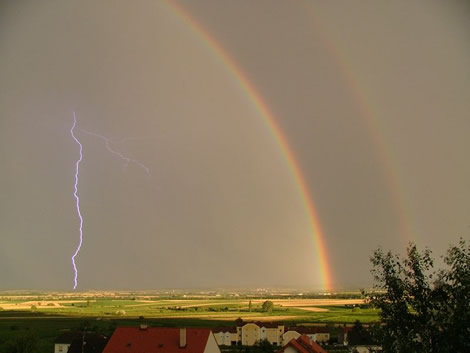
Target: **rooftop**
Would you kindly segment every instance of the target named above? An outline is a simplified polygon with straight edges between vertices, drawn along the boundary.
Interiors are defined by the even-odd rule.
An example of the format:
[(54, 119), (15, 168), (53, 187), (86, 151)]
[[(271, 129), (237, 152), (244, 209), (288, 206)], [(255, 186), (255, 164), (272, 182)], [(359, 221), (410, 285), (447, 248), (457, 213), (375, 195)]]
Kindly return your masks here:
[(104, 353), (173, 353), (203, 353), (210, 335), (212, 334), (210, 329), (196, 328), (186, 328), (186, 346), (181, 348), (179, 342), (180, 336), (180, 328), (175, 328), (147, 327), (144, 328), (134, 327), (117, 327), (114, 333), (111, 337), (103, 352)]

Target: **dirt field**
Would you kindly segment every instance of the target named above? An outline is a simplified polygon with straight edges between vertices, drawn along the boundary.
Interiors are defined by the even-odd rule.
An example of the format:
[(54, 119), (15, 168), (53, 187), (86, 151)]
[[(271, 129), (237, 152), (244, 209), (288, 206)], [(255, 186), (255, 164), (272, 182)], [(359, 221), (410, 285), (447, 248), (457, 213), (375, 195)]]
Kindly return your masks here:
[[(268, 316), (260, 316), (238, 315), (240, 314), (234, 315), (226, 315), (204, 314), (197, 314), (195, 315), (178, 315), (177, 318), (188, 318), (209, 319), (224, 320), (228, 321), (232, 321), (240, 317), (245, 321), (279, 321), (296, 319), (297, 316), (288, 315)], [(158, 316), (161, 318), (174, 318), (174, 316)]]
[(65, 307), (61, 304), (82, 303), (87, 301), (83, 300), (62, 300), (56, 301), (44, 300), (42, 301), (28, 301), (17, 303), (4, 302), (0, 302), (0, 307), (4, 310), (26, 310), (31, 309), (33, 305), (37, 307), (37, 309), (46, 308), (52, 308), (50, 307), (58, 308)]
[[(365, 300), (359, 299), (274, 299), (270, 301), (272, 301), (275, 305), (279, 305), (287, 307), (317, 306), (342, 305), (363, 304)], [(253, 303), (257, 302), (258, 303), (265, 301), (265, 299), (260, 300), (253, 300)]]
[(327, 312), (330, 310), (325, 308), (311, 307), (295, 307), (302, 310), (304, 310), (314, 312)]

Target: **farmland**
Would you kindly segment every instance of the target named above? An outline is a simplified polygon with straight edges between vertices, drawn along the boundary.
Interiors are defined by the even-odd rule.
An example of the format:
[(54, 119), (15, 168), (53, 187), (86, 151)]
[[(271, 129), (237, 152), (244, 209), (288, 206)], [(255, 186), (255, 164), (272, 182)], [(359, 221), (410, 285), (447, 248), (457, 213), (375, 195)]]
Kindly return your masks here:
[[(335, 325), (351, 324), (356, 320), (366, 323), (378, 321), (378, 312), (364, 305), (363, 301), (357, 293), (341, 297), (306, 298), (296, 295), (287, 296), (259, 295), (205, 295), (130, 293), (85, 292), (83, 293), (8, 293), (0, 294), (0, 352), (10, 337), (23, 334), (33, 334), (40, 338), (42, 351), (50, 351), (54, 340), (60, 333), (69, 330), (92, 330), (109, 336), (117, 325), (137, 325), (144, 323), (153, 326), (172, 326), (203, 327), (228, 326), (235, 325), (235, 320), (241, 318), (245, 321), (275, 321), (290, 325)], [(273, 303), (272, 311), (266, 312), (262, 310), (262, 305), (267, 299)]]
[[(162, 298), (146, 296), (129, 296), (117, 295), (109, 296), (91, 293), (84, 293), (67, 296), (42, 295), (30, 296), (0, 296), (1, 319), (5, 319), (9, 317), (22, 316), (28, 313), (29, 317), (44, 318), (73, 318), (84, 317), (98, 319), (107, 318), (111, 319), (122, 318), (134, 319), (138, 318), (167, 319), (175, 318), (212, 320), (219, 321), (233, 321), (238, 318), (248, 321), (277, 321), (300, 322), (329, 323), (351, 323), (358, 319), (364, 322), (369, 322), (377, 320), (377, 312), (371, 309), (364, 308), (363, 300), (359, 298), (345, 299), (336, 299), (326, 298), (318, 299), (288, 298), (284, 299), (274, 298), (221, 298), (217, 297), (207, 298)], [(265, 312), (261, 309), (262, 303), (267, 300), (273, 301), (273, 311)]]

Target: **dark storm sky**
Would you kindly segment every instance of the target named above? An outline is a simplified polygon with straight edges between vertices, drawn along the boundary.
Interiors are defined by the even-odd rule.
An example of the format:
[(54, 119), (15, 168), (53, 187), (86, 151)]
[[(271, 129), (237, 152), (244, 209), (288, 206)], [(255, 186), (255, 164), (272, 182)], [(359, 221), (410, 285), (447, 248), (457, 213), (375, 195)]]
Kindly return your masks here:
[[(150, 175), (133, 162), (128, 165), (107, 150), (102, 140), (77, 129), (76, 133), (84, 147), (78, 189), (84, 221), (84, 243), (78, 257), (79, 289), (281, 285), (318, 288), (322, 281), (316, 261), (317, 252), (296, 182), (278, 144), (245, 90), (239, 85), (230, 70), (187, 21), (163, 1), (2, 1), (0, 10), (0, 288), (70, 289), (74, 282), (70, 260), (78, 241), (78, 220), (73, 197), (74, 165), (79, 151), (70, 134), (75, 110), (79, 127), (114, 139), (113, 149), (148, 166)], [(274, 0), (240, 1), (200, 0), (176, 2), (218, 42), (253, 84), (274, 115), (298, 161), (322, 223), (335, 286), (360, 286), (370, 283), (370, 255), (377, 246), (403, 253), (409, 239), (432, 249), (437, 257), (460, 237), (469, 238), (470, 67), (470, 7), (463, 1), (294, 1)]]

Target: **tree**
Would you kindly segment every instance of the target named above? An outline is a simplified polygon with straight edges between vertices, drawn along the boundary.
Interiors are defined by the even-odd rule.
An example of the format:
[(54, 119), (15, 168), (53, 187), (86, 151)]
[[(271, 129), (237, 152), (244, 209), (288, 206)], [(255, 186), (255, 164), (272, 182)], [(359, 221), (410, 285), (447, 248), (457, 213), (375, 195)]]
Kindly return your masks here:
[(373, 265), (374, 285), (375, 291), (368, 294), (370, 303), (381, 310), (380, 314), (383, 325), (377, 330), (378, 340), (383, 346), (383, 353), (434, 353), (459, 352), (470, 351), (470, 341), (468, 337), (470, 329), (470, 249), (462, 239), (458, 246), (451, 246), (444, 258), (444, 262), (449, 268), (438, 271), (434, 271), (434, 263), (429, 249), (419, 253), (417, 246), (411, 243), (407, 250), (407, 256), (404, 260), (389, 252), (385, 253), (379, 249), (375, 251), (371, 259)]
[(273, 309), (273, 305), (274, 306), (272, 301), (266, 300), (268, 301), (263, 302), (262, 307), (262, 311), (265, 312), (271, 313)]
[(445, 263), (450, 269), (439, 271), (436, 292), (436, 294), (441, 300), (437, 317), (442, 330), (447, 333), (442, 339), (442, 343), (447, 346), (451, 346), (455, 347), (454, 351), (470, 352), (470, 341), (469, 337), (470, 333), (470, 243), (467, 248), (465, 240), (461, 239), (458, 246), (451, 246), (444, 258)]
[(250, 346), (241, 346), (236, 350), (240, 353), (274, 353), (275, 351), (275, 347), (266, 339), (262, 340), (258, 340), (254, 345)]
[(274, 349), (273, 345), (266, 339), (264, 339), (259, 341), (253, 346), (252, 353), (273, 353), (274, 351)]
[(352, 328), (348, 335), (348, 343), (351, 345), (369, 345), (373, 343), (372, 338), (370, 332), (366, 329), (364, 327), (360, 321), (356, 320), (353, 327)]
[(249, 312), (253, 311), (252, 310), (252, 302), (250, 299), (248, 307)]
[(39, 350), (39, 339), (34, 333), (28, 332), (26, 333), (22, 333), (17, 335), (11, 339), (6, 343), (6, 353), (37, 353)]

